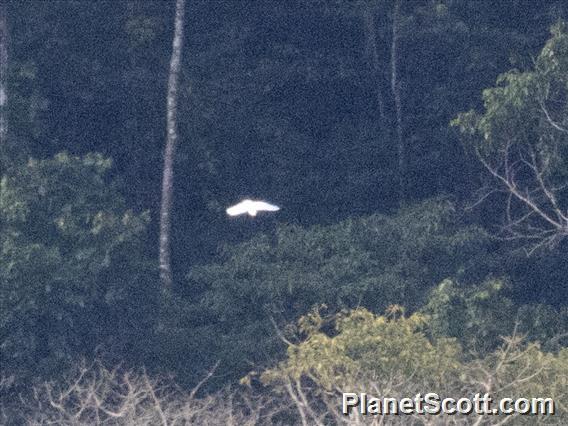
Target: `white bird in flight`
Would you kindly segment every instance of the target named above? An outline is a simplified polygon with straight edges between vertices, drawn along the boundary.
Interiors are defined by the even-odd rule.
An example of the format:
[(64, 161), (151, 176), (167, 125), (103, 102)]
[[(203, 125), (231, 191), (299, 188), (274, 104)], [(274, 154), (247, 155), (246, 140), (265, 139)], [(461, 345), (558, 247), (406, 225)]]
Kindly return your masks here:
[(246, 199), (239, 203), (226, 209), (227, 214), (230, 216), (235, 216), (247, 213), (248, 214), (253, 217), (256, 216), (259, 211), (277, 211), (281, 208), (277, 206), (264, 201), (258, 201)]

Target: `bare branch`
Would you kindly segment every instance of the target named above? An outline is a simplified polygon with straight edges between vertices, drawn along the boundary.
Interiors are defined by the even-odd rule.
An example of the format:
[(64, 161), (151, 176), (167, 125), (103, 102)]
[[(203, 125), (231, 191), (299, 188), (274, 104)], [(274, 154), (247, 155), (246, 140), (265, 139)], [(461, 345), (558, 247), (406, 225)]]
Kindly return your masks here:
[(548, 123), (554, 128), (559, 131), (564, 133), (568, 133), (568, 129), (564, 128), (554, 121), (549, 113), (549, 112), (544, 103), (540, 98), (539, 100), (539, 104), (541, 108), (541, 109), (544, 113)]

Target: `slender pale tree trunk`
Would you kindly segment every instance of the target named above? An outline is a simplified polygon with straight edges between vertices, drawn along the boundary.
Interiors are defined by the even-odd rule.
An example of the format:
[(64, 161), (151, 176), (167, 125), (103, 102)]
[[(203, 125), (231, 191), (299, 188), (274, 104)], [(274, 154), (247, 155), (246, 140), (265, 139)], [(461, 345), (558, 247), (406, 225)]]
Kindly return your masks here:
[(9, 37), (7, 17), (7, 1), (3, 0), (0, 0), (0, 152), (3, 152), (6, 148), (6, 143), (8, 132), (8, 51), (8, 47)]
[(366, 44), (367, 57), (369, 58), (372, 77), (375, 87), (375, 94), (379, 111), (379, 115), (381, 122), (385, 122), (384, 101), (383, 102), (381, 70), (377, 45), (377, 38), (373, 2), (366, 2), (363, 6), (363, 16)]
[(399, 28), (400, 0), (395, 0), (393, 12), (392, 32), (391, 53), (391, 88), (394, 102), (396, 121), (397, 152), (398, 156), (399, 203), (403, 205), (406, 199), (406, 155), (403, 134), (402, 111), (400, 88), (400, 82), (398, 74), (398, 59), (399, 37)]
[(183, 40), (183, 35), (185, 0), (176, 0), (175, 25), (172, 47), (167, 94), (167, 133), (164, 159), (160, 216), (159, 257), (160, 278), (163, 291), (170, 291), (173, 280), (171, 261), (171, 216), (173, 203), (174, 175), (174, 163), (177, 140), (177, 120), (176, 122), (179, 78), (181, 63)]

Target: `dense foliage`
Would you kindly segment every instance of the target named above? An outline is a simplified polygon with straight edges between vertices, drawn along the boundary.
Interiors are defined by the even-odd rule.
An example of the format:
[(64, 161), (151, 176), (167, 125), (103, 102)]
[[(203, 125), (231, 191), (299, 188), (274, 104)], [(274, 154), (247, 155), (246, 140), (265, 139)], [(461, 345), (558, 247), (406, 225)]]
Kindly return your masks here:
[(455, 277), (472, 284), (489, 272), (494, 259), (485, 252), (491, 250), (491, 244), (481, 230), (474, 227), (461, 226), (451, 203), (441, 200), (431, 200), (406, 209), (393, 216), (376, 215), (346, 220), (334, 225), (304, 228), (294, 225), (279, 226), (270, 234), (262, 234), (244, 243), (224, 248), (218, 262), (193, 268), (187, 280), (188, 293), (195, 297), (195, 290), (202, 290), (192, 314), (200, 312), (197, 327), (207, 329), (209, 337), (199, 353), (223, 360), (235, 375), (249, 367), (250, 363), (266, 362), (281, 352), (281, 344), (274, 329), (292, 323), (314, 305), (325, 304), (331, 312), (361, 306), (380, 312), (392, 304), (400, 304), (413, 311), (424, 304), (428, 291), (446, 277)]
[[(386, 316), (377, 316), (363, 309), (358, 309), (331, 319), (335, 329), (332, 337), (322, 330), (323, 318), (316, 311), (300, 319), (299, 323), (306, 336), (301, 343), (289, 346), (286, 360), (274, 368), (262, 373), (261, 378), (264, 382), (280, 386), (295, 403), (300, 416), (318, 424), (338, 424), (361, 421), (362, 417), (355, 409), (347, 419), (335, 409), (342, 392), (369, 392), (373, 395), (393, 397), (423, 393), (425, 389), (434, 389), (442, 395), (472, 395), (479, 391), (490, 392), (496, 397), (539, 397), (546, 394), (557, 401), (565, 401), (568, 385), (564, 373), (568, 367), (568, 351), (564, 348), (556, 354), (544, 353), (537, 344), (527, 344), (515, 334), (508, 338), (494, 351), (474, 360), (465, 360), (460, 346), (453, 338), (428, 339), (425, 333), (429, 326), (429, 318), (420, 314), (404, 317), (400, 307), (392, 306)], [(420, 420), (430, 424), (451, 424), (455, 421), (468, 425), (468, 419), (443, 418), (427, 415)], [(410, 416), (387, 416), (379, 415), (377, 421), (387, 421), (391, 424), (415, 424)], [(560, 402), (557, 415), (546, 420), (553, 424), (565, 424), (567, 412), (564, 403)], [(540, 420), (532, 417), (515, 416), (515, 424), (534, 424)], [(494, 424), (491, 419), (478, 416), (479, 424)]]
[(75, 355), (92, 353), (98, 345), (107, 345), (119, 353), (138, 339), (145, 337), (145, 329), (151, 323), (152, 295), (155, 291), (150, 283), (151, 269), (143, 250), (143, 238), (148, 220), (147, 214), (139, 214), (127, 209), (116, 189), (107, 182), (104, 175), (111, 165), (111, 161), (99, 155), (75, 157), (62, 153), (51, 159), (39, 160), (30, 159), (28, 163), (3, 176), (0, 186), (0, 212), (2, 219), (1, 249), (0, 253), (1, 305), (0, 319), (1, 333), (0, 359), (4, 370), (19, 377), (37, 374), (50, 376), (60, 368), (67, 367)]
[(497, 182), (501, 197), (496, 197), (495, 205), (505, 204), (506, 217), (503, 233), (512, 239), (527, 240), (533, 244), (529, 252), (533, 252), (543, 246), (553, 247), (562, 243), (568, 232), (568, 193), (565, 183), (568, 176), (568, 165), (566, 161), (568, 150), (568, 128), (566, 124), (568, 81), (566, 70), (568, 57), (568, 33), (565, 23), (559, 23), (552, 28), (552, 36), (546, 44), (537, 59), (534, 68), (523, 72), (515, 70), (500, 75), (497, 80), (497, 86), (483, 91), (485, 112), (481, 115), (473, 111), (461, 115), (453, 122), (465, 133), (473, 136), (471, 142), (482, 163)]

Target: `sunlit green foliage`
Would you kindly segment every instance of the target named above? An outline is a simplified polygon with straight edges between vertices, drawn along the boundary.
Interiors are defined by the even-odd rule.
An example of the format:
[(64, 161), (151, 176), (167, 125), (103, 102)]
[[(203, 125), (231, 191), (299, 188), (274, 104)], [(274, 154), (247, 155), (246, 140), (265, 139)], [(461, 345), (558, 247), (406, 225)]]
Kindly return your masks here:
[(409, 317), (395, 316), (402, 313), (392, 309), (394, 317), (377, 316), (361, 308), (339, 315), (333, 319), (334, 329), (332, 337), (321, 330), (323, 319), (316, 311), (300, 319), (300, 328), (307, 336), (300, 344), (288, 346), (286, 360), (280, 364), (278, 368), (265, 372), (261, 378), (267, 383), (280, 380), (284, 375), (297, 379), (303, 377), (315, 377), (316, 381), (327, 389), (344, 386), (363, 372), (371, 377), (389, 377), (406, 376), (421, 380), (444, 381), (459, 373), (459, 362), (460, 346), (451, 339), (441, 339), (431, 342), (423, 332), (427, 320), (422, 314), (414, 314)]
[[(568, 383), (565, 372), (568, 368), (568, 352), (565, 348), (556, 354), (543, 352), (537, 344), (527, 344), (517, 334), (504, 338), (502, 344), (486, 356), (470, 357), (453, 338), (430, 339), (426, 333), (430, 326), (429, 317), (414, 313), (411, 317), (397, 316), (404, 313), (397, 307), (384, 316), (377, 316), (363, 309), (358, 309), (323, 319), (317, 311), (301, 318), (299, 324), (305, 334), (301, 342), (289, 345), (286, 359), (273, 368), (264, 371), (259, 377), (265, 384), (275, 387), (295, 400), (302, 400), (295, 405), (302, 418), (326, 418), (325, 424), (342, 424), (335, 409), (342, 392), (365, 392), (378, 397), (407, 397), (418, 393), (435, 392), (443, 398), (450, 397), (457, 399), (487, 393), (496, 401), (501, 398), (552, 398), (555, 403), (555, 415), (546, 417), (547, 424), (565, 424), (568, 408), (565, 403), (568, 392)], [(539, 417), (517, 416), (514, 424), (535, 424)], [(410, 424), (408, 419), (393, 416), (393, 424)], [(256, 372), (244, 377), (242, 382), (250, 384)], [(479, 419), (479, 424), (492, 424), (490, 419)], [(442, 421), (443, 416), (436, 416), (436, 421)], [(326, 331), (333, 323), (333, 332)], [(473, 414), (468, 420), (477, 421)]]
[[(491, 354), (484, 358), (471, 361), (465, 364), (466, 382), (471, 386), (486, 386), (486, 390), (493, 392), (494, 398), (522, 398), (545, 397), (552, 398), (555, 402), (556, 414), (547, 418), (553, 424), (565, 424), (568, 414), (568, 407), (565, 402), (568, 395), (568, 381), (566, 377), (566, 371), (568, 371), (568, 351), (565, 347), (557, 353), (549, 353), (542, 351), (539, 344), (525, 344), (518, 336), (506, 337), (501, 347)], [(515, 424), (529, 425), (534, 424), (534, 419), (526, 418), (516, 420)]]

